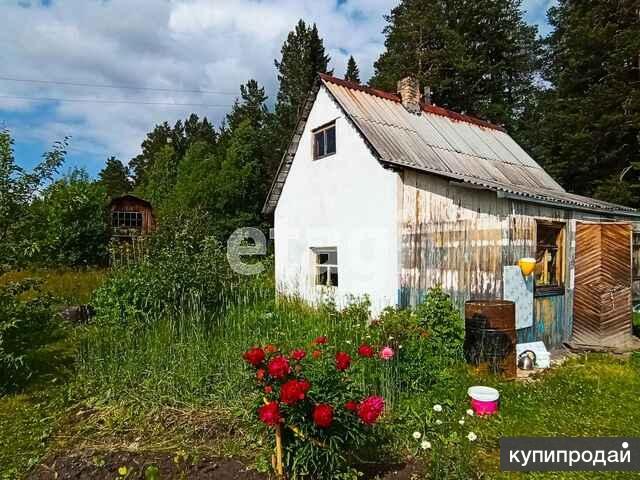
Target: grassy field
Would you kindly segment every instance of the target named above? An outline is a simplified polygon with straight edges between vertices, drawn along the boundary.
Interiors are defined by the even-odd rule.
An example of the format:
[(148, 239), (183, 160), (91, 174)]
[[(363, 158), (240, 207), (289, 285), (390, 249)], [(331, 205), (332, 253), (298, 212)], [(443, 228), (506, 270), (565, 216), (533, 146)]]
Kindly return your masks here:
[[(0, 479), (21, 477), (44, 457), (63, 456), (76, 452), (161, 452), (196, 462), (205, 457), (242, 457), (248, 465), (266, 471), (270, 449), (250, 410), (254, 399), (247, 388), (242, 353), (250, 345), (272, 343), (285, 350), (308, 345), (315, 336), (325, 335), (342, 350), (351, 351), (362, 342), (396, 341), (385, 331), (378, 332), (367, 326), (364, 307), (356, 305), (343, 313), (331, 308), (312, 308), (295, 301), (275, 301), (262, 293), (247, 294), (237, 306), (214, 314), (196, 308), (177, 316), (153, 318), (136, 325), (101, 324), (63, 329), (45, 346), (29, 354), (34, 374), (23, 390), (0, 398)], [(359, 373), (358, 381), (373, 387), (387, 399), (389, 408), (381, 427), (386, 432), (385, 456), (400, 461), (419, 454), (412, 434), (436, 404), (444, 405), (444, 414), (454, 419), (442, 428), (456, 429), (463, 435), (472, 430), (479, 436), (466, 460), (471, 462), (472, 474), (439, 478), (560, 478), (564, 479), (635, 478), (631, 475), (557, 474), (506, 475), (498, 471), (498, 442), (502, 436), (640, 436), (640, 410), (636, 408), (640, 382), (640, 357), (587, 354), (575, 357), (527, 382), (505, 381), (497, 377), (478, 378), (466, 366), (453, 369), (435, 378), (416, 377), (429, 384), (408, 385), (411, 372), (404, 371), (400, 356), (382, 367)], [(467, 418), (464, 427), (457, 426), (458, 417), (468, 408), (467, 389), (471, 384), (489, 384), (501, 390), (501, 414), (491, 418)], [(77, 301), (90, 296), (90, 285), (100, 284), (102, 272), (83, 272), (88, 278), (66, 272), (62, 281), (39, 273), (50, 289), (58, 288), (58, 295)], [(418, 455), (418, 464), (429, 465), (429, 457)]]
[(55, 270), (29, 270), (11, 271), (0, 276), (0, 285), (4, 285), (27, 278), (34, 278), (39, 279), (43, 282), (42, 286), (44, 291), (60, 299), (62, 303), (70, 305), (75, 304), (84, 304), (88, 302), (93, 291), (104, 281), (106, 274), (106, 270), (100, 269), (85, 269), (81, 270), (65, 269), (59, 269)]
[(51, 343), (38, 351), (31, 352), (29, 360), (34, 369), (29, 383), (24, 389), (16, 393), (0, 396), (0, 479), (20, 478), (26, 471), (40, 460), (50, 446), (52, 436), (57, 432), (70, 404), (68, 396), (76, 345), (72, 332), (61, 333), (53, 338)]

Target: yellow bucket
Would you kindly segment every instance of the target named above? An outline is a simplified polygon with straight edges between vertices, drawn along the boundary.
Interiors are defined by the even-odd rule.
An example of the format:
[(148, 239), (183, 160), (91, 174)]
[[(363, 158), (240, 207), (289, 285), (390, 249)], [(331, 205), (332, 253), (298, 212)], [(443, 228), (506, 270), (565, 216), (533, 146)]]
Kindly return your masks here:
[(520, 268), (522, 273), (525, 277), (531, 275), (535, 269), (536, 262), (534, 258), (522, 258), (518, 260), (518, 265)]

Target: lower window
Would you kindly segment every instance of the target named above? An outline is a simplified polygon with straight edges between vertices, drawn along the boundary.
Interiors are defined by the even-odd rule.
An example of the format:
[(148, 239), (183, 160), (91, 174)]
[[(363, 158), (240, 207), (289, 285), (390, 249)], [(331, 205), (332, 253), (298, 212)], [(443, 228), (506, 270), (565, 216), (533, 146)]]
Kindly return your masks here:
[(334, 247), (329, 247), (325, 248), (311, 248), (314, 256), (314, 284), (318, 286), (337, 287), (338, 285), (338, 262), (337, 249)]

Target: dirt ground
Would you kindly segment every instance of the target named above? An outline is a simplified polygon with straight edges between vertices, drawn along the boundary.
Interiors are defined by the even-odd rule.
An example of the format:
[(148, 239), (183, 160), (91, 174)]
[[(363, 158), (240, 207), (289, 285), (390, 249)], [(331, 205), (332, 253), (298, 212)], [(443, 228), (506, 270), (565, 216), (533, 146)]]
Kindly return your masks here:
[[(216, 458), (200, 459), (196, 461), (184, 459), (166, 454), (137, 453), (129, 452), (112, 452), (103, 454), (96, 452), (85, 452), (75, 455), (54, 457), (44, 461), (27, 476), (27, 480), (82, 480), (86, 479), (105, 480), (123, 479), (132, 480), (187, 479), (202, 480), (206, 479), (225, 480), (267, 480), (269, 476), (249, 469), (239, 460)], [(395, 464), (393, 465), (370, 465), (361, 467), (365, 472), (363, 479), (402, 480), (420, 479), (418, 466), (411, 464)]]

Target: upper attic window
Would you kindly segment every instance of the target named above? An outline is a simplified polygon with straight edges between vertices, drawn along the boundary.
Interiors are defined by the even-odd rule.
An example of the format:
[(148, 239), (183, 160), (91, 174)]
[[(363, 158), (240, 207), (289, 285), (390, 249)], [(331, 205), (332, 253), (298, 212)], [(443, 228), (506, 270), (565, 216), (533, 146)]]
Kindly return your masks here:
[(336, 138), (335, 121), (314, 129), (312, 133), (314, 141), (313, 146), (313, 158), (318, 159), (332, 155), (336, 153)]

